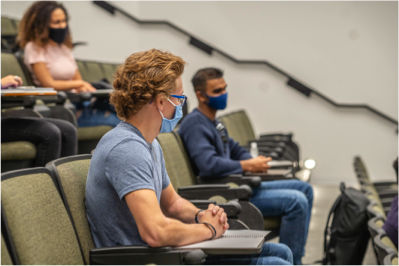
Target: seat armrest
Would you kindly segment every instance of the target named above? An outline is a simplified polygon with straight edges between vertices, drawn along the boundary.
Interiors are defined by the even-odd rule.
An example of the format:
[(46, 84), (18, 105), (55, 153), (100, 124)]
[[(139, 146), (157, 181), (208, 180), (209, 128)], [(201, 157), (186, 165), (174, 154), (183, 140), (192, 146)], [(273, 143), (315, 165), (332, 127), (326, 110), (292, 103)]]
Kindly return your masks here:
[(248, 141), (248, 145), (249, 147), (252, 142), (256, 142), (258, 147), (266, 146), (267, 147), (279, 147), (284, 148), (288, 145), (284, 142), (277, 142), (265, 140), (259, 139), (254, 139), (256, 140), (252, 140)]
[(295, 167), (294, 162), (286, 160), (282, 161), (272, 161), (268, 162), (268, 165), (272, 166), (271, 167), (271, 169), (284, 168)]
[(78, 93), (66, 92), (66, 94), (69, 100), (73, 103), (87, 101), (91, 99), (92, 97), (91, 93), (87, 92)]
[(191, 203), (196, 207), (200, 209), (207, 209), (209, 205), (209, 204), (213, 204), (216, 205), (217, 203), (216, 201), (212, 200), (187, 200)]
[(226, 199), (241, 199), (245, 200), (249, 198), (252, 194), (252, 190), (249, 186), (243, 185), (237, 188), (231, 188), (227, 185), (200, 185), (196, 186), (193, 186), (178, 188), (178, 194), (182, 197), (186, 199), (208, 199), (216, 195), (224, 197)]
[(121, 246), (117, 247), (94, 248), (90, 252), (90, 265), (135, 265), (156, 264), (161, 265), (170, 264), (174, 265), (187, 264), (204, 264), (206, 256), (204, 252), (198, 249), (192, 250), (185, 250), (173, 249), (170, 247), (166, 247), (154, 248), (142, 246)]
[(266, 181), (281, 180), (293, 179), (292, 170), (293, 169), (270, 169), (265, 173), (260, 173), (244, 172), (244, 176), (258, 176), (260, 177), (262, 181)]
[(261, 182), (261, 178), (257, 176), (253, 176), (249, 177), (250, 176), (244, 176), (240, 174), (231, 174), (231, 175), (220, 177), (201, 177), (197, 176), (196, 179), (197, 179), (197, 183), (202, 184), (219, 184), (234, 183), (238, 185), (247, 185), (251, 187), (256, 187), (260, 186)]
[(282, 156), (275, 152), (265, 152), (261, 150), (258, 151), (260, 156), (261, 155), (262, 155), (266, 157), (270, 157), (274, 160), (277, 160)]

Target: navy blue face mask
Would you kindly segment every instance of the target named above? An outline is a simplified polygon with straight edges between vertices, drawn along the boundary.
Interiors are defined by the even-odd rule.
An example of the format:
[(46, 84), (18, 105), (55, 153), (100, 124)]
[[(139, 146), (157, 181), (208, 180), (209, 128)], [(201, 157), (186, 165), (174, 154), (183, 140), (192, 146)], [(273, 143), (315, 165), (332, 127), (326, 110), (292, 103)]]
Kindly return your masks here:
[(49, 28), (49, 38), (55, 42), (59, 44), (61, 44), (64, 42), (66, 35), (68, 31), (68, 26), (64, 28)]
[(208, 95), (204, 93), (209, 99), (209, 102), (205, 104), (207, 104), (210, 107), (216, 110), (222, 110), (226, 108), (227, 104), (227, 98), (228, 94), (227, 92), (218, 96), (213, 97)]

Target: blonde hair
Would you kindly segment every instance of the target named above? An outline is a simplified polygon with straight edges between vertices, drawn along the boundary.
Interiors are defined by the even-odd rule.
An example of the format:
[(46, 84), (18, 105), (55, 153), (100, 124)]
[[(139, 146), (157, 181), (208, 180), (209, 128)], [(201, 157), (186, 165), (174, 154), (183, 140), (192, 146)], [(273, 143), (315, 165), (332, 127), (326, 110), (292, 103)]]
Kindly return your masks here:
[(119, 66), (115, 75), (115, 79), (113, 83), (114, 91), (111, 93), (110, 102), (115, 108), (118, 116), (121, 120), (125, 120), (136, 114), (146, 104), (160, 95), (169, 96), (176, 87), (176, 79), (180, 77), (183, 73), (186, 62), (180, 57), (172, 54), (168, 52), (155, 49), (152, 49), (147, 51), (135, 53), (129, 56), (125, 61), (125, 63)]

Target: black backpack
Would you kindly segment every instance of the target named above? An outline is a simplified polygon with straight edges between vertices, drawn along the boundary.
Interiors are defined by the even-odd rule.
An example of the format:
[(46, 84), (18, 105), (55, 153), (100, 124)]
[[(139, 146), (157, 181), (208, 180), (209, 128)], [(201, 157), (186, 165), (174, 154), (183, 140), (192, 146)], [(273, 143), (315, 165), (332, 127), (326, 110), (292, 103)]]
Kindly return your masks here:
[[(341, 194), (335, 202), (330, 211), (327, 221), (324, 238), (324, 248), (323, 265), (361, 265), (366, 251), (370, 236), (367, 225), (368, 217), (366, 208), (369, 203), (369, 201), (362, 192), (352, 188), (346, 188), (344, 183), (340, 183)], [(330, 223), (331, 218), (332, 222)]]

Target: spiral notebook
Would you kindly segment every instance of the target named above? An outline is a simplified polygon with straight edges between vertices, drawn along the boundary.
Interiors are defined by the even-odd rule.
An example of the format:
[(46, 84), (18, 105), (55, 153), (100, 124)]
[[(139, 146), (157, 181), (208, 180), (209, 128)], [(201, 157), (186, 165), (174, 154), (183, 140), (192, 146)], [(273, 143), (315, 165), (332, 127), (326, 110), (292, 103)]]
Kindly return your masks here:
[(260, 254), (262, 246), (265, 241), (265, 237), (270, 233), (270, 231), (248, 230), (227, 230), (224, 235), (217, 239), (213, 240), (204, 241), (199, 243), (178, 247), (175, 249), (202, 249), (206, 254), (213, 255), (219, 255), (226, 254), (224, 255), (235, 254)]

